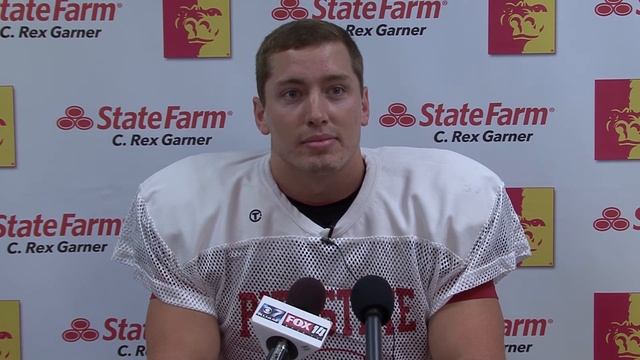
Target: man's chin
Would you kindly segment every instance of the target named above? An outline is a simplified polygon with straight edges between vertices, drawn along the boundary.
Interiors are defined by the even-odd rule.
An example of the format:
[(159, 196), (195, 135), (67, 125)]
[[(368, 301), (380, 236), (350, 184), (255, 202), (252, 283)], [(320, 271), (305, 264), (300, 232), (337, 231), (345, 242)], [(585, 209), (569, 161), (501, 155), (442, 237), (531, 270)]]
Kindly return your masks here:
[(339, 171), (340, 167), (335, 164), (335, 163), (327, 161), (310, 161), (303, 166), (306, 171), (319, 174), (330, 174)]

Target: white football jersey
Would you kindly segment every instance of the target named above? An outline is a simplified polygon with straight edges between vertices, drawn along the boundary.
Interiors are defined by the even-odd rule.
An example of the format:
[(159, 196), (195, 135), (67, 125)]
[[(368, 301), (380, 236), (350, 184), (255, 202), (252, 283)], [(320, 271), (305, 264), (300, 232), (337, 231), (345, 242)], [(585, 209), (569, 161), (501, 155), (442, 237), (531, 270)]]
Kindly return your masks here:
[(427, 338), (428, 319), (454, 295), (492, 280), (499, 280), (530, 252), (528, 243), (500, 179), (483, 165), (448, 150), (397, 148), (363, 149), (367, 170), (362, 186), (354, 201), (333, 229), (332, 239), (340, 248), (319, 241), (329, 233), (298, 211), (279, 190), (270, 172), (269, 155), (241, 153), (214, 153), (197, 155), (178, 161), (155, 174), (141, 184), (114, 253), (114, 259), (134, 267), (137, 276), (162, 302), (214, 315), (218, 320), (222, 334), (222, 359), (262, 359), (264, 355), (251, 329), (250, 319), (261, 296), (266, 295), (285, 301), (290, 286), (300, 277), (315, 277), (327, 288), (326, 306), (321, 315), (335, 323), (322, 350), (309, 359), (364, 359), (365, 349), (364, 329), (350, 309), (350, 292), (357, 279), (365, 275), (379, 275), (389, 282), (395, 294), (395, 307), (391, 320), (383, 330), (384, 359), (430, 359)]

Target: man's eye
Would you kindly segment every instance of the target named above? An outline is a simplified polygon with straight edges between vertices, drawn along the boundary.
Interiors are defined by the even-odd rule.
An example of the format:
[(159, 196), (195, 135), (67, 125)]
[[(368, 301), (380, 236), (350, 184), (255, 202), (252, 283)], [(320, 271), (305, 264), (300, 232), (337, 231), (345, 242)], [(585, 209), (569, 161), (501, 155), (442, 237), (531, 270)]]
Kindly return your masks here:
[(295, 90), (288, 90), (283, 93), (283, 97), (287, 99), (294, 99), (298, 97), (299, 97), (300, 94), (299, 91)]
[(338, 86), (334, 87), (332, 87), (330, 91), (331, 93), (331, 95), (337, 96), (342, 95), (345, 91), (346, 90), (342, 87)]

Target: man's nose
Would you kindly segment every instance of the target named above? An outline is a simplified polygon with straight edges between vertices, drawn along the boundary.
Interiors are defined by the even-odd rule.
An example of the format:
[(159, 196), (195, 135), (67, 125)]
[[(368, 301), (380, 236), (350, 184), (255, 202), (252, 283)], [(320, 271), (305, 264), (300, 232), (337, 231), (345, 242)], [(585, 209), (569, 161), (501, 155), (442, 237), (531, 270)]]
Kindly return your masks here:
[(327, 105), (328, 107), (327, 101), (323, 95), (319, 93), (311, 93), (307, 99), (307, 105), (306, 120), (308, 125), (315, 126), (326, 124), (328, 121)]

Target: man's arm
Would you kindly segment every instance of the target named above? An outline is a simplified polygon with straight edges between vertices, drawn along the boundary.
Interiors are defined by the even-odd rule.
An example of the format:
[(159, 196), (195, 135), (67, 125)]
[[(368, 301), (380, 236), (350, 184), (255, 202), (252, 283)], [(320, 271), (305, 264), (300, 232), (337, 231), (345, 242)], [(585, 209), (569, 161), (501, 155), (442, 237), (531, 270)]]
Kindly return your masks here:
[(498, 298), (480, 298), (448, 303), (435, 313), (429, 321), (429, 344), (433, 360), (505, 360), (504, 343), (504, 322)]
[(152, 298), (149, 303), (146, 324), (146, 352), (148, 360), (173, 360), (177, 359), (192, 360), (218, 360), (220, 351), (220, 334), (217, 319), (210, 315), (196, 311), (178, 307), (164, 303), (156, 298)]

